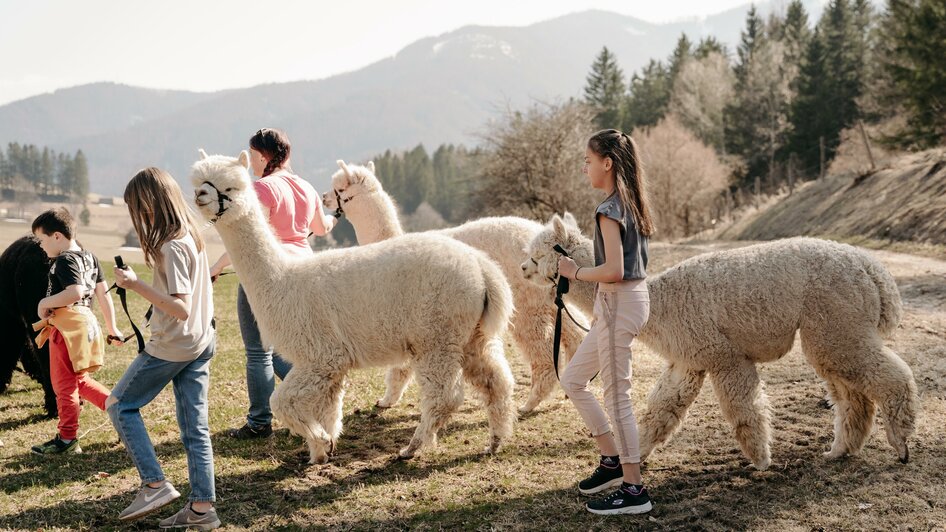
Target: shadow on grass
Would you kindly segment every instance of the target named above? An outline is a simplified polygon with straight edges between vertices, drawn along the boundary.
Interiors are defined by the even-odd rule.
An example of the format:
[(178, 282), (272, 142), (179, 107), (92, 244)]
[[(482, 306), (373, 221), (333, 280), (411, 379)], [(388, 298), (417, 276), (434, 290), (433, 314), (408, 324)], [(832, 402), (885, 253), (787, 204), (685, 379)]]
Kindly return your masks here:
[(51, 418), (44, 413), (31, 413), (21, 419), (17, 419), (1, 422), (0, 423), (0, 432), (14, 430), (26, 425), (42, 422), (51, 419)]

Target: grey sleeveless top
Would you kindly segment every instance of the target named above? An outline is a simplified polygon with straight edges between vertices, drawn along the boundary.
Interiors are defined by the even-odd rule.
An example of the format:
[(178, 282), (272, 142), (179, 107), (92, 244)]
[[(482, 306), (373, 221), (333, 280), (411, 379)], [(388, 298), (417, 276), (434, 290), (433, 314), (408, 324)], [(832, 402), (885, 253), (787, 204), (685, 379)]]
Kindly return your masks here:
[(595, 262), (596, 266), (603, 264), (605, 260), (605, 250), (598, 217), (599, 214), (619, 222), (624, 260), (624, 271), (623, 280), (638, 280), (646, 278), (646, 268), (648, 260), (648, 238), (640, 234), (630, 210), (626, 212), (616, 192), (609, 196), (597, 207), (595, 215), (594, 248)]

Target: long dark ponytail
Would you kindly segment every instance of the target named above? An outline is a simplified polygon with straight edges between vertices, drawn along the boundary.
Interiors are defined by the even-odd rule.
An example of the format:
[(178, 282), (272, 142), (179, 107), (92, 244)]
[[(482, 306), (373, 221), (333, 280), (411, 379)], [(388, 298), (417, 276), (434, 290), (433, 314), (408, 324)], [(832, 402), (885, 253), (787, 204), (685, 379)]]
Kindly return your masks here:
[(596, 133), (588, 140), (588, 147), (601, 158), (610, 158), (614, 166), (615, 172), (615, 183), (618, 196), (625, 208), (630, 209), (634, 221), (639, 232), (645, 236), (650, 236), (656, 231), (650, 211), (648, 197), (646, 191), (643, 167), (640, 160), (636, 143), (629, 135), (614, 129), (607, 129)]
[(256, 132), (249, 140), (249, 146), (253, 149), (259, 152), (269, 160), (261, 177), (267, 176), (279, 169), (284, 168), (291, 173), (291, 169), (288, 163), (290, 155), (291, 147), (288, 137), (283, 131), (271, 128), (263, 128)]

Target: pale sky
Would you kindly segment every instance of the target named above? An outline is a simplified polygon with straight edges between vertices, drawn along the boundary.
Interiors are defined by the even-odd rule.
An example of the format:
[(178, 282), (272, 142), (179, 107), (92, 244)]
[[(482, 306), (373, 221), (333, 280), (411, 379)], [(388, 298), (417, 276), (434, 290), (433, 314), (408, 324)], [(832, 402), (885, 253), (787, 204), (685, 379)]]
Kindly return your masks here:
[[(279, 0), (141, 0), (0, 0), (0, 104), (61, 88), (99, 81), (111, 81), (143, 87), (206, 91), (253, 86), (264, 83), (318, 79), (359, 68), (392, 55), (415, 40), (448, 32), (469, 24), (497, 26), (523, 26), (576, 11), (602, 9), (657, 22), (709, 15), (744, 4), (747, 0), (487, 0), (468, 1), (400, 0), (283, 1)], [(562, 38), (583, 38), (577, 35)]]

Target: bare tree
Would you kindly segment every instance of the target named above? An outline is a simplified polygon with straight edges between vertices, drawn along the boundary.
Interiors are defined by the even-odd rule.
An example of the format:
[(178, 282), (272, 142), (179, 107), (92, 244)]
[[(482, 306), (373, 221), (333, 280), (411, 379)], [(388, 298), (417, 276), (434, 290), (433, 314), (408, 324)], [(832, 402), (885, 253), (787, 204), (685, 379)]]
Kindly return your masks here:
[(642, 160), (659, 236), (663, 239), (668, 239), (688, 236), (708, 227), (718, 208), (717, 199), (727, 187), (730, 169), (722, 163), (714, 150), (702, 142), (681, 124), (679, 119), (671, 114), (651, 128), (635, 131), (634, 135), (640, 147)]
[(727, 59), (719, 52), (712, 52), (702, 59), (688, 59), (682, 67), (674, 84), (670, 105), (670, 112), (678, 116), (682, 124), (691, 130), (702, 140), (720, 152), (724, 151), (724, 109), (733, 96), (735, 79)]
[(595, 110), (581, 103), (572, 101), (560, 104), (535, 104), (524, 112), (507, 112), (506, 116), (486, 131), (483, 137), (486, 150), (481, 160), (481, 168), (478, 175), (475, 204), (482, 215), (516, 215), (544, 221), (552, 214), (568, 210), (576, 213), (581, 221), (587, 219), (585, 229), (589, 229), (592, 221), (590, 215), (600, 198), (581, 171), (587, 140), (594, 131)]

